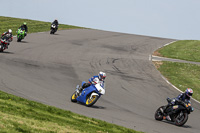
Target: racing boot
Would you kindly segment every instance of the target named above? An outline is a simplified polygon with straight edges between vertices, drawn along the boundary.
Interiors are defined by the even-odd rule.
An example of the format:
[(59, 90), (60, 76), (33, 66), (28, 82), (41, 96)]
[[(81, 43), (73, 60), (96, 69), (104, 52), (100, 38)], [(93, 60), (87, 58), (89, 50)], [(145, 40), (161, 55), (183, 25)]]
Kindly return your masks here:
[(169, 115), (167, 115), (166, 118), (166, 120), (171, 121), (171, 119)]
[(77, 92), (77, 94), (79, 97), (82, 92), (83, 88), (81, 87), (80, 87)]

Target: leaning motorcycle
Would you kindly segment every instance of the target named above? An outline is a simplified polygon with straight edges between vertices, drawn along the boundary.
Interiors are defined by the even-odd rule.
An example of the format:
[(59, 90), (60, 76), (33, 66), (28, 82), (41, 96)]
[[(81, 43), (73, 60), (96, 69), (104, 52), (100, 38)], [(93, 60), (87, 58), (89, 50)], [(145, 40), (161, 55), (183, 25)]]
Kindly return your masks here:
[(56, 31), (56, 26), (57, 25), (53, 24), (52, 23), (51, 28), (50, 34), (54, 34), (57, 30)]
[[(72, 102), (78, 102), (84, 104), (89, 107), (95, 104), (100, 97), (105, 94), (105, 89), (103, 87), (102, 88), (100, 84), (96, 84), (96, 85), (91, 84), (91, 85), (83, 90), (81, 91), (83, 92), (79, 92), (79, 87), (81, 86), (77, 85), (75, 92), (72, 94), (71, 99)], [(84, 83), (85, 83), (87, 82), (82, 82), (82, 87)]]
[(6, 35), (2, 37), (1, 40), (0, 48), (0, 52), (2, 52), (6, 49), (8, 48), (8, 43), (10, 42), (10, 38)]
[[(187, 101), (184, 102), (182, 101), (177, 100), (175, 103), (176, 104), (172, 106), (172, 114), (170, 115), (171, 121), (175, 123), (175, 125), (179, 126), (183, 126), (187, 121), (188, 120), (188, 116), (192, 111), (193, 113), (193, 107), (191, 107), (191, 103)], [(155, 113), (155, 119), (159, 121), (164, 120), (162, 119), (166, 119), (165, 113), (164, 113), (167, 108), (168, 108), (167, 104), (166, 106), (162, 106), (157, 109)], [(172, 102), (171, 101), (171, 99), (167, 98), (168, 103)]]
[(25, 38), (25, 29), (19, 28), (17, 32), (17, 42), (21, 42), (21, 40)]

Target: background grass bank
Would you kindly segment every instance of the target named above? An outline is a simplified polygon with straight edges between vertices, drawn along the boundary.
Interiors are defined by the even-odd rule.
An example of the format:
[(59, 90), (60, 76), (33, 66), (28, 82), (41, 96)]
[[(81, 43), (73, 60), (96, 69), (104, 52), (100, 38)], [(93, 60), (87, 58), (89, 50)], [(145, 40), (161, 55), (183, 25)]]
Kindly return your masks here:
[(170, 82), (178, 88), (183, 91), (187, 90), (185, 89), (188, 88), (192, 88), (194, 92), (193, 96), (192, 97), (199, 101), (200, 101), (200, 66), (198, 65), (186, 63), (182, 63), (172, 62), (162, 61), (164, 62), (154, 62), (154, 63), (159, 71), (160, 71), (163, 76), (167, 78), (169, 82)]
[[(49, 31), (50, 31), (51, 22), (35, 21), (37, 20), (24, 19), (8, 17), (0, 16), (0, 34), (4, 33), (4, 32), (9, 30), (7, 29), (12, 29), (13, 33), (13, 35), (16, 35), (16, 32), (19, 27), (25, 22), (27, 23), (28, 29), (28, 33), (40, 32)], [(72, 25), (59, 24), (59, 26), (58, 30), (71, 29), (79, 29), (84, 27), (82, 27), (72, 26)], [(53, 23), (53, 20), (52, 21)], [(59, 23), (59, 20), (58, 21)]]
[(158, 49), (155, 53), (154, 51), (154, 55), (157, 55), (170, 58), (186, 60), (189, 61), (200, 62), (200, 40), (180, 40), (182, 41), (177, 41), (171, 44), (161, 48), (162, 49)]

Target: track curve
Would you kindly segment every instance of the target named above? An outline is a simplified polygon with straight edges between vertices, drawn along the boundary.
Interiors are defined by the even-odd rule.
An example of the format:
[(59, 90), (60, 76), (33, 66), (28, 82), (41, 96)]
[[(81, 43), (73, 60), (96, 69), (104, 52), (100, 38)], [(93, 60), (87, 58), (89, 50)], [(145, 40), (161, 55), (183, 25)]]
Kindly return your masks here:
[[(15, 37), (8, 50), (0, 54), (0, 89), (6, 92), (29, 99), (84, 115), (127, 127), (133, 129), (150, 133), (166, 133), (170, 132), (183, 133), (195, 133), (200, 132), (199, 120), (200, 118), (200, 109), (198, 104), (192, 101), (195, 111), (189, 116), (189, 120), (184, 127), (178, 127), (166, 122), (159, 122), (154, 120), (154, 111), (160, 106), (166, 104), (166, 97), (175, 97), (180, 93), (175, 90), (161, 78), (160, 74), (155, 68), (151, 61), (149, 61), (149, 56), (153, 51), (167, 43), (174, 40), (168, 39), (144, 36), (119, 33), (87, 29), (76, 29), (74, 30), (68, 30), (58, 31), (56, 35), (51, 35), (47, 32), (34, 34), (29, 34), (21, 43), (17, 43)], [(81, 83), (82, 80), (87, 80), (101, 70), (107, 72), (106, 87), (106, 94), (99, 99), (94, 107), (90, 108), (77, 104), (71, 103), (70, 97), (74, 90), (76, 85)]]

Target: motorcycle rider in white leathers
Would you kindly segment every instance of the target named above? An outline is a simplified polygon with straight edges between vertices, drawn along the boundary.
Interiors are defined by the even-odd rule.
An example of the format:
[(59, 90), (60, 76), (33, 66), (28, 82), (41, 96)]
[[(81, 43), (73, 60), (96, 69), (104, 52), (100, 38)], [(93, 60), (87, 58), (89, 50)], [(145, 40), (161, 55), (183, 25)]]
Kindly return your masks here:
[(105, 83), (106, 73), (105, 73), (101, 71), (100, 70), (99, 74), (94, 76), (90, 78), (88, 83), (82, 84), (84, 85), (80, 88), (79, 89), (79, 93), (80, 95), (83, 89), (84, 91), (84, 88), (86, 88), (90, 86), (91, 84), (96, 85), (96, 84), (100, 84), (101, 87), (105, 89)]

